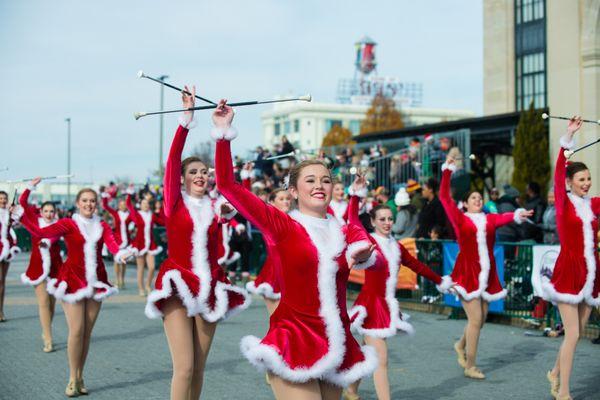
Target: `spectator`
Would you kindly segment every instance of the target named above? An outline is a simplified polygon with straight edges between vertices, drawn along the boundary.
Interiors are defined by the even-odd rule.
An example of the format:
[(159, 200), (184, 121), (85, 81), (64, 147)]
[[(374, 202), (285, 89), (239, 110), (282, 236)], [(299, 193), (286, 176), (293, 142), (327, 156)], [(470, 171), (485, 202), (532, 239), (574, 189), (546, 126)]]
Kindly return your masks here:
[(407, 182), (406, 190), (409, 195), (411, 199), (411, 204), (415, 207), (417, 211), (421, 210), (423, 206), (422, 189), (418, 182), (410, 178)]
[(394, 201), (397, 207), (397, 213), (392, 230), (394, 237), (398, 240), (415, 237), (418, 219), (416, 208), (410, 204), (410, 198), (405, 188), (400, 188), (398, 192), (396, 193)]
[(378, 204), (384, 204), (390, 207), (395, 221), (397, 213), (396, 205), (392, 199), (390, 199), (389, 193), (387, 189), (385, 187), (381, 186), (375, 190), (375, 199)]
[(548, 244), (559, 244), (558, 234), (557, 232), (556, 215), (554, 189), (552, 188), (548, 191), (547, 200), (547, 206), (542, 216), (542, 221), (539, 225), (542, 231), (543, 235), (543, 243)]
[(531, 182), (527, 185), (526, 192), (526, 201), (524, 205), (525, 210), (534, 210), (534, 215), (530, 218), (534, 223), (525, 223), (520, 226), (522, 234), (522, 239), (534, 240), (539, 243), (543, 242), (543, 233), (540, 227), (546, 206), (543, 201), (540, 195), (541, 192), (540, 185), (535, 182)]
[(493, 214), (497, 214), (498, 213), (497, 202), (500, 196), (499, 194), (499, 190), (495, 187), (491, 189), (490, 194), (490, 199), (485, 203), (484, 207), (484, 211), (487, 215), (489, 213)]
[(439, 240), (443, 238), (445, 236), (446, 232), (443, 226), (439, 225), (435, 225), (431, 230), (429, 234), (429, 238), (432, 240)]
[[(520, 194), (518, 190), (507, 184), (503, 186), (504, 195), (498, 199), (497, 207), (498, 213), (514, 212), (519, 206), (516, 200)], [(513, 222), (499, 228), (496, 230), (498, 241), (507, 242), (516, 242), (520, 240), (520, 232), (517, 223)]]
[(418, 222), (418, 226), (416, 234), (416, 238), (429, 238), (429, 234), (435, 225), (447, 226), (449, 222), (443, 207), (438, 197), (437, 198), (438, 182), (434, 178), (430, 178), (423, 186), (422, 193), (425, 203), (419, 215)]

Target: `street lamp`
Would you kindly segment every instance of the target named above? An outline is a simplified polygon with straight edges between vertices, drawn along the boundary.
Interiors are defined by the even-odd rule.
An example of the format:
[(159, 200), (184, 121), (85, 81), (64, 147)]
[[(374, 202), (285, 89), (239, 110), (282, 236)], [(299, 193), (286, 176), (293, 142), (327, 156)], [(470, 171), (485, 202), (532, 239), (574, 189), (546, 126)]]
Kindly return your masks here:
[(71, 130), (71, 117), (65, 119), (65, 122), (67, 122), (67, 175), (69, 176), (67, 179), (67, 205), (70, 201), (71, 187)]
[[(158, 169), (159, 179), (162, 179), (163, 173), (163, 132), (164, 126), (163, 121), (164, 117), (161, 113), (159, 121), (160, 125), (159, 134), (159, 152)], [(164, 85), (160, 85), (160, 110), (163, 111), (164, 107)], [(166, 75), (162, 75), (158, 77), (158, 80), (163, 81), (169, 77)]]

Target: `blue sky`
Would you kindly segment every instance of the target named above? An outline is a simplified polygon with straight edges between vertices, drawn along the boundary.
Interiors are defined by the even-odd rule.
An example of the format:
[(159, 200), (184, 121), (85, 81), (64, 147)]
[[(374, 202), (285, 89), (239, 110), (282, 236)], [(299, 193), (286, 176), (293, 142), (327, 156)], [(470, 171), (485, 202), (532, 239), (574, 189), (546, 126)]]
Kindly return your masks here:
[[(212, 1), (45, 1), (40, 0), (12, 1), (0, 1), (0, 145), (2, 152), (0, 167), (9, 166), (10, 172), (0, 172), (0, 179), (65, 173), (66, 167), (66, 117), (71, 117), (73, 125), (73, 171), (77, 180), (108, 180), (116, 176), (126, 176), (143, 181), (158, 164), (158, 118), (150, 116), (135, 122), (133, 111), (150, 111), (158, 108), (159, 89), (157, 84), (135, 78), (139, 68), (151, 75), (167, 74), (174, 85), (196, 84), (199, 93), (211, 99), (227, 98), (231, 101), (265, 99), (280, 94), (312, 94), (315, 101), (334, 101), (338, 78), (353, 76), (354, 42), (365, 34), (377, 40), (378, 75), (396, 76), (408, 81), (421, 81), (424, 86), (424, 106), (482, 111), (482, 0), (447, 0), (315, 1), (265, 0), (216, 2)], [(240, 153), (262, 142), (260, 115), (268, 106), (238, 108), (235, 124), (240, 132), (233, 149)], [(209, 138), (210, 112), (197, 115), (198, 126), (190, 135), (186, 149)], [(177, 124), (175, 116), (165, 117), (165, 154)], [(181, 101), (177, 92), (166, 90), (165, 108), (178, 107)]]

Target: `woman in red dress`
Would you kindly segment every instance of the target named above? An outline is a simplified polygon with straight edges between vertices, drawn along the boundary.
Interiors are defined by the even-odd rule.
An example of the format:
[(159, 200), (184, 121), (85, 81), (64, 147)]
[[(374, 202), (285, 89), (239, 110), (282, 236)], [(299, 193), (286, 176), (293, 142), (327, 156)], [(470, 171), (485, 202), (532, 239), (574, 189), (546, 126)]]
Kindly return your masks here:
[(245, 336), (241, 342), (241, 349), (246, 358), (260, 369), (269, 371), (271, 387), (277, 399), (339, 399), (343, 387), (373, 372), (377, 363), (375, 351), (369, 346), (360, 347), (351, 334), (346, 304), (346, 285), (351, 267), (366, 268), (374, 263), (373, 247), (361, 228), (351, 225), (343, 226), (326, 212), (332, 196), (333, 183), (330, 171), (323, 162), (316, 160), (303, 161), (291, 169), (288, 189), (298, 205), (298, 209), (287, 214), (266, 203), (235, 181), (229, 142), (238, 135), (231, 127), (233, 109), (222, 100), (213, 115), (214, 128), (210, 135), (217, 141), (215, 164), (217, 187), (238, 211), (262, 232), (275, 246), (281, 258), (281, 301), (271, 317), (269, 330), (262, 340), (253, 336)]
[[(268, 237), (264, 237), (267, 250), (267, 257), (255, 281), (249, 282), (246, 285), (247, 290), (252, 293), (263, 296), (269, 316), (271, 316), (277, 307), (281, 296), (280, 277), (281, 268), (279, 255), (275, 244), (270, 241)], [(287, 190), (280, 188), (270, 193), (269, 198), (269, 203), (284, 213), (288, 213), (291, 205), (291, 197)]]
[[(32, 234), (31, 241), (31, 252), (30, 261), (26, 271), (21, 276), (21, 281), (25, 284), (34, 286), (38, 305), (39, 318), (42, 329), (42, 336), (44, 344), (43, 352), (53, 352), (52, 323), (55, 307), (55, 298), (48, 293), (46, 283), (48, 279), (56, 279), (62, 262), (59, 243), (57, 238), (49, 239), (42, 239)], [(39, 209), (28, 202), (31, 191), (38, 185), (41, 179), (37, 178), (31, 181), (27, 188), (20, 196), (19, 202), (24, 211), (22, 219), (26, 218), (41, 228), (52, 225), (56, 222), (56, 208), (52, 202), (44, 202)]]
[(63, 236), (67, 249), (67, 258), (60, 268), (56, 278), (49, 279), (47, 285), (49, 293), (62, 302), (69, 330), (67, 348), (70, 372), (69, 381), (65, 392), (71, 398), (88, 392), (83, 382), (83, 371), (88, 353), (92, 331), (100, 310), (102, 300), (119, 291), (108, 282), (106, 271), (101, 254), (104, 242), (112, 254), (122, 262), (131, 254), (127, 251), (120, 249), (109, 226), (96, 215), (98, 196), (93, 189), (83, 189), (77, 194), (76, 201), (77, 213), (71, 218), (64, 218), (49, 226), (42, 227), (27, 218), (22, 219), (22, 223), (32, 235), (40, 238), (55, 239)]
[[(145, 296), (150, 292), (155, 268), (155, 256), (162, 251), (162, 247), (157, 245), (154, 239), (153, 232), (153, 228), (159, 222), (160, 216), (151, 209), (150, 200), (147, 198), (143, 198), (140, 203), (140, 211), (136, 209), (132, 201), (133, 188), (129, 187), (127, 192), (126, 203), (130, 216), (136, 227), (137, 232), (132, 244), (132, 248), (136, 255), (138, 291), (140, 296)], [(145, 285), (143, 277), (146, 264), (148, 267), (148, 273)]]
[(0, 322), (4, 322), (6, 321), (3, 309), (5, 293), (5, 284), (10, 262), (17, 253), (21, 252), (17, 245), (16, 235), (12, 227), (14, 220), (18, 220), (18, 215), (12, 211), (14, 211), (13, 207), (9, 207), (8, 202), (8, 194), (4, 191), (0, 191)]
[(475, 379), (484, 379), (485, 375), (476, 367), (476, 357), (480, 331), (484, 324), (487, 316), (489, 302), (504, 298), (507, 293), (503, 288), (497, 275), (495, 259), (493, 253), (496, 229), (513, 221), (518, 223), (534, 214), (532, 210), (528, 211), (521, 209), (511, 212), (500, 214), (484, 214), (483, 209), (483, 199), (481, 194), (474, 190), (465, 196), (464, 201), (467, 211), (464, 213), (458, 209), (451, 196), (450, 183), (452, 173), (456, 168), (453, 158), (448, 157), (446, 163), (441, 166), (443, 172), (439, 197), (456, 234), (459, 247), (459, 252), (452, 272), (450, 276), (454, 284), (454, 288), (460, 297), (463, 308), (467, 316), (468, 321), (461, 339), (453, 346), (458, 356), (458, 364), (464, 368), (465, 376)]
[[(444, 279), (411, 255), (407, 249), (394, 238), (391, 232), (394, 221), (392, 212), (388, 205), (376, 205), (370, 212), (371, 223), (375, 231), (369, 235), (376, 246), (376, 258), (375, 265), (365, 271), (365, 282), (349, 313), (353, 331), (363, 335), (365, 344), (372, 346), (376, 349), (379, 362), (373, 377), (378, 400), (391, 400), (387, 366), (388, 354), (386, 339), (395, 336), (399, 330), (412, 334), (413, 330), (412, 326), (402, 318), (398, 301), (395, 296), (398, 274), (401, 265), (406, 266), (418, 274), (434, 282), (440, 291), (445, 292), (451, 287), (451, 282), (448, 276)], [(360, 225), (359, 214), (360, 197), (366, 197), (367, 191), (364, 177), (360, 177), (350, 189), (351, 196), (348, 208), (348, 214), (349, 222)], [(359, 380), (348, 388), (344, 395), (347, 400), (359, 399), (358, 392)]]
[[(165, 169), (163, 206), (168, 242), (168, 258), (161, 264), (155, 283), (155, 289), (148, 295), (145, 313), (150, 318), (162, 317), (173, 364), (173, 372), (171, 384), (171, 399), (181, 400), (198, 399), (202, 389), (204, 369), (215, 331), (217, 322), (248, 307), (251, 298), (244, 289), (231, 285), (224, 270), (218, 262), (223, 255), (221, 231), (223, 225), (235, 213), (226, 203), (222, 204), (212, 200), (208, 193), (207, 186), (209, 179), (207, 165), (196, 157), (188, 157), (182, 161), (181, 157), (188, 133), (193, 121), (193, 112), (183, 114), (173, 140)], [(183, 108), (193, 107), (195, 88), (190, 89), (186, 86), (185, 90), (193, 96), (182, 93)]]
[(574, 135), (580, 129), (582, 122), (580, 117), (574, 117), (568, 122), (567, 134), (560, 141), (561, 147), (556, 164), (554, 180), (554, 188), (557, 226), (561, 248), (551, 277), (544, 277), (542, 281), (544, 299), (557, 304), (565, 330), (565, 335), (553, 369), (546, 374), (551, 384), (551, 393), (555, 398), (563, 400), (571, 399), (569, 385), (575, 350), (580, 333), (584, 330), (593, 307), (600, 305), (600, 272), (598, 254), (598, 221), (597, 216), (600, 212), (600, 197), (590, 197), (589, 192), (592, 184), (590, 172), (586, 165), (580, 162), (567, 163), (564, 152), (574, 147)]
[[(127, 249), (132, 243), (129, 225), (133, 222), (124, 199), (119, 199), (117, 209), (112, 208), (109, 203), (111, 196), (108, 191), (101, 194), (102, 200), (102, 207), (112, 216), (114, 225), (113, 233), (118, 244), (121, 249)], [(116, 287), (120, 289), (124, 288), (125, 280), (126, 264), (122, 264), (115, 259), (114, 266), (116, 281)]]

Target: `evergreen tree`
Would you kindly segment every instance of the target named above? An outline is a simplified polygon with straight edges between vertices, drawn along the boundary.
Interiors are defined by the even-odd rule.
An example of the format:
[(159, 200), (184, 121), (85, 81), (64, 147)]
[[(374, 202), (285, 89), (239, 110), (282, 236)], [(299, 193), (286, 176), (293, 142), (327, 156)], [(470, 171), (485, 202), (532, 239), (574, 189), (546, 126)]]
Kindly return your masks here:
[(547, 188), (550, 177), (550, 163), (549, 152), (548, 131), (547, 126), (541, 116), (541, 111), (535, 109), (532, 101), (528, 110), (522, 112), (517, 127), (513, 152), (514, 168), (512, 179), (512, 185), (523, 194), (529, 182), (535, 182), (539, 184), (542, 189)]
[(381, 94), (377, 94), (373, 99), (370, 107), (366, 114), (366, 118), (362, 121), (361, 125), (360, 134), (363, 134), (403, 128), (404, 124), (402, 114), (396, 109), (394, 100)]
[(333, 125), (331, 129), (323, 139), (321, 147), (344, 146), (348, 145), (352, 146), (356, 143), (352, 139), (353, 135), (351, 131), (338, 125)]

